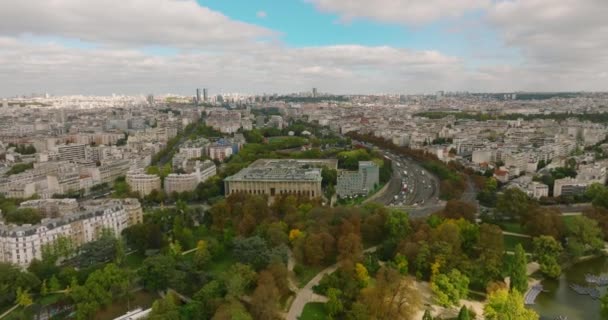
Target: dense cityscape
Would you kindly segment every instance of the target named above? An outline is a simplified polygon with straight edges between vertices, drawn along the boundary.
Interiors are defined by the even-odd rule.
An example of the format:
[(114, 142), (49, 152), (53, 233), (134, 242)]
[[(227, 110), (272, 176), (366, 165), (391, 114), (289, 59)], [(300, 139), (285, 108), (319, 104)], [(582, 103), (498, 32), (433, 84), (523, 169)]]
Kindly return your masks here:
[[(536, 319), (538, 312), (551, 314), (552, 306), (537, 309), (534, 299), (543, 292), (543, 283), (559, 278), (573, 262), (602, 254), (608, 229), (606, 170), (608, 162), (608, 93), (518, 93), (490, 94), (437, 92), (431, 95), (372, 95), (336, 96), (313, 90), (296, 94), (252, 96), (232, 94), (209, 96), (207, 89), (197, 89), (192, 96), (64, 96), (36, 95), (3, 99), (0, 136), (2, 156), (0, 254), (4, 286), (2, 306), (13, 309), (8, 318), (149, 319), (251, 319), (336, 317), (350, 319), (445, 319), (502, 318), (490, 316), (509, 305), (517, 319)], [(573, 294), (604, 301), (599, 290), (608, 280), (590, 269), (584, 282), (570, 286)]]
[(59, 0), (0, 0), (0, 320), (608, 320), (608, 35), (608, 0)]

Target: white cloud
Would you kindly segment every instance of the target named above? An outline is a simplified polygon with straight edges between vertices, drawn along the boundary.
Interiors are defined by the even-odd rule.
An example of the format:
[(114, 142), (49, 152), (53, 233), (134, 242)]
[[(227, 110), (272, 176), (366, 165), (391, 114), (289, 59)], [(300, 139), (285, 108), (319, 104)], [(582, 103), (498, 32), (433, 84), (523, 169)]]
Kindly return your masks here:
[(181, 47), (199, 47), (231, 44), (237, 42), (252, 41), (262, 38), (277, 36), (274, 31), (254, 25), (233, 20), (220, 13), (198, 5), (195, 0), (112, 0), (94, 1), (72, 0), (22, 0), (8, 1), (0, 1), (0, 34), (11, 36), (29, 34), (37, 36), (58, 36), (105, 44), (140, 45), (163, 45)]
[(525, 59), (527, 67), (536, 69), (540, 72), (558, 69), (565, 73), (593, 71), (591, 69), (608, 70), (608, 24), (605, 19), (608, 14), (608, 2), (604, 0), (515, 0), (499, 2), (488, 11), (487, 21), (495, 27), (506, 44), (519, 49)]
[(288, 92), (299, 91), (315, 86), (331, 92), (342, 93), (402, 92), (408, 90), (426, 91), (430, 87), (448, 85), (452, 75), (462, 72), (463, 68), (459, 60), (436, 52), (414, 51), (386, 47), (340, 46), (305, 48), (291, 48), (268, 44), (253, 45), (242, 51), (206, 52), (185, 52), (170, 56), (156, 56), (137, 50), (101, 48), (91, 49), (77, 49), (64, 47), (55, 43), (35, 44), (12, 38), (0, 38), (0, 82), (4, 84), (0, 89), (0, 95), (39, 91), (59, 93), (104, 93), (189, 92), (192, 88), (203, 86), (213, 88), (216, 92), (221, 90), (248, 92)]
[(267, 13), (264, 11), (261, 10), (257, 12), (256, 15), (258, 18), (262, 18), (262, 19), (267, 17)]
[[(217, 12), (201, 7), (192, 0), (108, 0), (103, 2), (71, 0), (16, 0), (0, 2), (0, 96), (34, 92), (102, 94), (113, 93), (153, 93), (174, 92), (187, 94), (197, 87), (209, 87), (212, 91), (269, 92), (293, 92), (315, 87), (327, 92), (342, 93), (369, 93), (386, 92), (403, 93), (432, 92), (439, 90), (497, 91), (520, 90), (604, 90), (608, 65), (608, 25), (604, 21), (608, 8), (604, 0), (521, 0), (499, 1), (486, 10), (487, 16), (479, 21), (479, 28), (494, 28), (505, 44), (521, 51), (521, 60), (514, 61), (497, 54), (491, 63), (478, 63), (484, 67), (471, 67), (472, 61), (431, 50), (413, 50), (383, 46), (342, 45), (292, 48), (275, 41), (258, 41), (269, 37), (276, 41), (277, 32), (231, 19)], [(489, 0), (365, 1), (311, 0), (322, 10), (337, 12), (345, 18), (364, 17), (407, 24), (416, 24), (462, 14), (468, 10), (485, 6)], [(85, 42), (88, 47), (80, 48), (72, 43)]]
[(418, 25), (435, 21), (444, 18), (452, 18), (459, 17), (469, 11), (486, 7), (490, 4), (489, 0), (409, 0), (405, 1), (401, 0), (305, 0), (314, 4), (317, 9), (324, 12), (336, 13), (340, 16), (342, 20), (347, 21), (358, 18), (366, 18), (378, 21), (409, 25)]

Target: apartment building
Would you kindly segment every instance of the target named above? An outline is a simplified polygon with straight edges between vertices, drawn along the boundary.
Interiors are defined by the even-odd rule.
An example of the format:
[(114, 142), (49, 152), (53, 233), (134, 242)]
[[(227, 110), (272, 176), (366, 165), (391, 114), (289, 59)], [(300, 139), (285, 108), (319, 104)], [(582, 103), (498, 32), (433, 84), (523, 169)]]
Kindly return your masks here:
[(52, 243), (60, 237), (68, 237), (76, 247), (99, 238), (103, 229), (109, 229), (118, 235), (127, 227), (142, 220), (142, 212), (139, 202), (135, 199), (129, 199), (119, 200), (115, 199), (100, 201), (82, 206), (76, 213), (53, 218), (44, 219), (38, 224), (17, 226), (0, 224), (0, 261), (17, 265), (25, 268), (35, 259), (41, 259), (43, 246)]
[(358, 165), (358, 171), (340, 170), (338, 173), (336, 189), (336, 194), (340, 197), (344, 197), (358, 195), (365, 195), (372, 191), (379, 182), (379, 168), (373, 161), (360, 161)]
[(138, 192), (141, 196), (145, 196), (150, 194), (154, 190), (161, 191), (161, 180), (159, 176), (145, 173), (141, 170), (133, 170), (126, 173), (126, 181), (129, 186), (133, 192)]

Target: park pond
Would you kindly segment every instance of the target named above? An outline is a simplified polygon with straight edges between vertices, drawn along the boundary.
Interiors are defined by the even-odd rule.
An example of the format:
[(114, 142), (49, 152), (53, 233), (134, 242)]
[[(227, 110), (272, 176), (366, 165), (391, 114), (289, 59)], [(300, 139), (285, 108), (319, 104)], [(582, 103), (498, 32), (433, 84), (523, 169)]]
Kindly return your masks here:
[[(585, 280), (585, 275), (589, 274), (596, 275), (608, 275), (608, 257), (598, 257), (578, 263), (566, 269), (558, 279), (546, 279), (541, 282), (545, 290), (539, 294), (534, 305), (530, 307), (535, 310), (541, 315), (541, 319), (552, 320), (559, 316), (566, 316), (568, 320), (600, 320), (600, 303), (598, 299), (593, 299), (588, 295), (580, 295), (570, 288), (572, 284), (577, 285), (588, 286)], [(606, 291), (607, 287), (599, 287), (602, 296)]]

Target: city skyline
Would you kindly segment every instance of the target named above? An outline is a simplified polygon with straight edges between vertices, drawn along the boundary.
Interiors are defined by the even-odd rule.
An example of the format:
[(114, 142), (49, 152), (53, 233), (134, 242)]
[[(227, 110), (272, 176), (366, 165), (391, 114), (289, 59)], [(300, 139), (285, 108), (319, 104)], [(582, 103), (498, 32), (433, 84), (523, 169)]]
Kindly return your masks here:
[(438, 90), (488, 92), (536, 91), (603, 91), (608, 77), (608, 41), (603, 35), (608, 27), (602, 18), (608, 11), (608, 5), (600, 0), (569, 1), (565, 0), (507, 0), (411, 1), (350, 1), (330, 0), (231, 2), (213, 0), (203, 1), (137, 0), (85, 3), (69, 0), (41, 3), (31, 0), (3, 2), (0, 6), (0, 79), (4, 85), (0, 89), (0, 96), (11, 96), (33, 92), (48, 92), (55, 95), (78, 94), (96, 95), (161, 93), (166, 92), (192, 96), (192, 88), (208, 88), (209, 92), (286, 93), (318, 88), (335, 94), (432, 93)]

